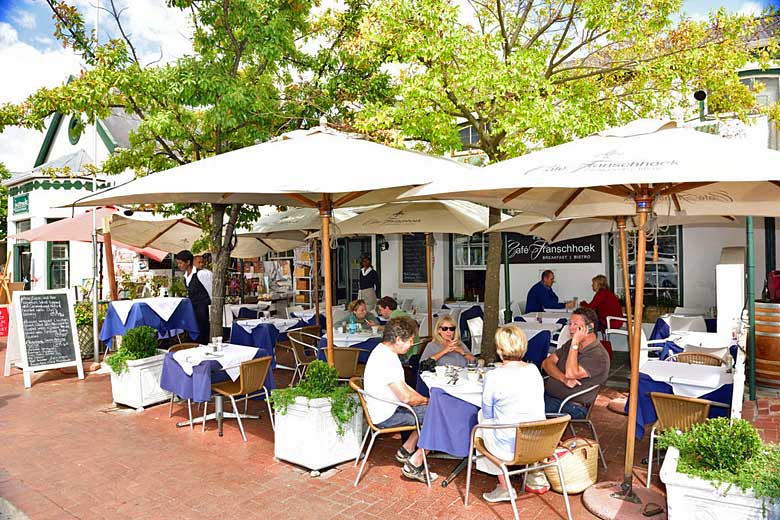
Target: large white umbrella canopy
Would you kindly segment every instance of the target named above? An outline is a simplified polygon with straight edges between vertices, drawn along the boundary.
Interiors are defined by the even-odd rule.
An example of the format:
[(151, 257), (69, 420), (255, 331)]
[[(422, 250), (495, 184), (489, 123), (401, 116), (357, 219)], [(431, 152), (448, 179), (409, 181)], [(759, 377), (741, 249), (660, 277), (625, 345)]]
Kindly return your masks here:
[[(176, 253), (185, 249), (192, 249), (193, 244), (203, 236), (202, 228), (191, 219), (182, 217), (170, 218), (163, 218), (145, 214), (136, 214), (131, 216), (114, 215), (111, 226), (111, 234), (114, 239), (138, 247), (153, 247), (171, 253)], [(303, 244), (303, 236), (281, 234), (273, 238), (261, 239), (250, 237), (238, 237), (235, 248), (231, 252), (231, 256), (235, 258), (248, 258), (261, 257), (271, 251), (286, 251)]]
[[(675, 212), (690, 215), (750, 215), (779, 216), (780, 210), (780, 152), (756, 147), (736, 139), (728, 139), (678, 126), (675, 122), (656, 120), (639, 120), (624, 126), (611, 129), (568, 143), (488, 166), (479, 176), (462, 175), (416, 188), (406, 193), (403, 198), (458, 198), (496, 207), (517, 209), (554, 218), (616, 216), (622, 221), (627, 216), (638, 215), (635, 311), (631, 342), (631, 378), (623, 493), (631, 494), (638, 381), (638, 357), (642, 320), (646, 239), (644, 225), (654, 205), (664, 201), (673, 207)], [(627, 264), (623, 228), (621, 234), (623, 264)]]
[(636, 211), (634, 200), (635, 195), (649, 196), (657, 200), (668, 199), (676, 211), (692, 215), (748, 215), (780, 216), (780, 168), (780, 152), (756, 147), (737, 139), (729, 139), (682, 127), (673, 122), (644, 119), (570, 142), (488, 166), (477, 176), (463, 175), (412, 189), (403, 198), (458, 198), (494, 207), (517, 209), (556, 218), (635, 215)]
[[(276, 140), (229, 152), (153, 174), (101, 192), (77, 201), (77, 205), (99, 205), (101, 199), (115, 204), (210, 203), (225, 204), (242, 203), (258, 205), (270, 204), (297, 207), (314, 207), (320, 210), (324, 242), (328, 243), (331, 212), (334, 208), (388, 202), (410, 188), (439, 178), (444, 179), (470, 169), (465, 165), (443, 158), (381, 145), (323, 127), (318, 127), (311, 130), (291, 132)], [(330, 255), (323, 255), (326, 315), (331, 316), (332, 305), (330, 277)], [(328, 360), (332, 364), (333, 329), (329, 319), (327, 330), (328, 344)]]
[[(240, 232), (238, 236), (257, 236), (261, 238), (276, 237), (281, 233), (289, 233), (292, 237), (296, 232), (303, 236), (307, 235), (309, 231), (321, 229), (321, 218), (318, 211), (312, 208), (291, 208), (287, 210), (271, 213), (260, 218), (253, 224), (251, 230)], [(332, 216), (332, 224), (338, 224), (354, 217), (358, 214), (350, 209), (343, 208), (334, 210)]]

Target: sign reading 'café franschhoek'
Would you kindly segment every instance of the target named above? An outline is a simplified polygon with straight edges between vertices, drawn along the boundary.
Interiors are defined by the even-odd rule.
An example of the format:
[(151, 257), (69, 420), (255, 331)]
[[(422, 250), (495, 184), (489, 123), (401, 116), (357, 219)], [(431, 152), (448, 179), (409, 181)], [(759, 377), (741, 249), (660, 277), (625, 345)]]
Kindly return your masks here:
[(556, 242), (551, 244), (541, 238), (513, 233), (507, 233), (508, 256), (510, 264), (543, 264), (566, 263), (602, 263), (602, 240), (601, 235), (595, 235), (574, 239)]

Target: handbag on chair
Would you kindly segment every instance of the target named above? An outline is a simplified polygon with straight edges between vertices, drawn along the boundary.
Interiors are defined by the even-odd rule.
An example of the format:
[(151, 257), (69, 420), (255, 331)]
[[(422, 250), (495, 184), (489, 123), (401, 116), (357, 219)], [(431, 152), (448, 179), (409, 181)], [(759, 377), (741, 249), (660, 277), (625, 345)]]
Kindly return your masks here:
[[(596, 482), (598, 476), (599, 444), (592, 440), (580, 437), (574, 437), (561, 442), (555, 452), (559, 459), (566, 484), (567, 492), (571, 494), (581, 493)], [(562, 494), (562, 488), (557, 469), (552, 466), (544, 469), (545, 474), (553, 490)]]

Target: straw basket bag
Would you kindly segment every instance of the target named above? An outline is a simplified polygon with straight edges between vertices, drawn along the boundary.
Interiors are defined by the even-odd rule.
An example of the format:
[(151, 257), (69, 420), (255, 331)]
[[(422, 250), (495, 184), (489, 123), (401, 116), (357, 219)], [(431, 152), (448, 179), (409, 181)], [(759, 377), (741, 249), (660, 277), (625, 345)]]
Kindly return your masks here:
[[(582, 492), (597, 481), (599, 455), (598, 450), (599, 444), (592, 440), (580, 437), (575, 437), (561, 442), (555, 453), (559, 458), (566, 485), (567, 493), (574, 494)], [(552, 466), (544, 469), (545, 474), (553, 490), (561, 494), (562, 490), (557, 468)]]

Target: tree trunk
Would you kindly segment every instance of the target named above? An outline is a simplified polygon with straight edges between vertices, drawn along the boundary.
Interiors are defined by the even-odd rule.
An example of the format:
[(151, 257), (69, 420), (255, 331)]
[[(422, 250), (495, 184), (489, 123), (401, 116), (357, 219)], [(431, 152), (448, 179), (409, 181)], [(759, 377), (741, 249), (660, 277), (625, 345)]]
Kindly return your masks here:
[[(486, 267), (485, 284), (484, 319), (481, 349), (481, 357), (489, 362), (495, 361), (496, 355), (494, 338), (498, 325), (500, 278), (500, 270), (502, 251), (501, 233), (488, 233), (488, 255)], [(494, 225), (500, 223), (501, 210), (494, 208), (489, 209), (489, 225)]]
[[(241, 208), (240, 204), (229, 205), (221, 204), (212, 204), (212, 224), (213, 228), (211, 238), (212, 246), (215, 252), (212, 258), (213, 285), (212, 298), (212, 303), (210, 311), (210, 328), (213, 335), (221, 335), (223, 323), (223, 309), (226, 291), (226, 282), (231, 250), (230, 246), (234, 228)], [(226, 226), (224, 222), (224, 214), (230, 207), (230, 217)]]

